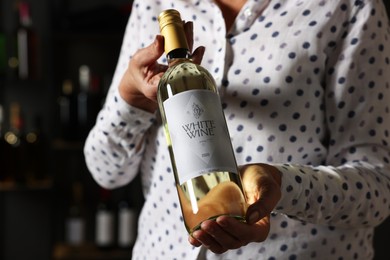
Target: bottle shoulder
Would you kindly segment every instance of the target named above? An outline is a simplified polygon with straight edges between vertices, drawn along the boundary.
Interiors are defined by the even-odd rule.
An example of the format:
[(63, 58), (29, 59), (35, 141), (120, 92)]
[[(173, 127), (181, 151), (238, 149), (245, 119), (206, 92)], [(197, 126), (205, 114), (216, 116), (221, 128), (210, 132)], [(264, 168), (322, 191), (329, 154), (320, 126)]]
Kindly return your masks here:
[(197, 64), (193, 62), (189, 59), (183, 59), (177, 59), (169, 63), (169, 67), (167, 71), (169, 75), (169, 72), (174, 72), (184, 74), (191, 74), (195, 75), (204, 73), (207, 74), (212, 75), (201, 65)]
[[(200, 65), (194, 63), (189, 60), (186, 61), (178, 62), (174, 64), (171, 64), (167, 71), (165, 72), (160, 81), (159, 86), (160, 91), (166, 89), (168, 85), (173, 90), (178, 89), (180, 93), (185, 90), (196, 89), (208, 89), (216, 92), (216, 87), (214, 79), (210, 73), (206, 69)], [(171, 93), (175, 93), (178, 91), (174, 91)]]

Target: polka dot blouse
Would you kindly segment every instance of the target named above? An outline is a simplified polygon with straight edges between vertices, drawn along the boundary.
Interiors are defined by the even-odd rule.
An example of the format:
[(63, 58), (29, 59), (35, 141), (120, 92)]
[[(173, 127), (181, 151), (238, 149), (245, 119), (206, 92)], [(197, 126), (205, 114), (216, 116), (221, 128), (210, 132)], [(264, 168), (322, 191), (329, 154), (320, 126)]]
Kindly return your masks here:
[[(146, 201), (139, 219), (138, 236), (133, 252), (133, 259), (327, 259), (372, 259), (374, 255), (372, 246), (373, 228), (382, 222), (390, 213), (389, 129), (390, 125), (390, 32), (384, 6), (381, 0), (248, 0), (238, 15), (232, 28), (227, 32), (220, 8), (211, 0), (135, 0), (113, 81), (104, 106), (85, 144), (85, 157), (91, 173), (96, 181), (104, 187), (113, 188), (126, 184), (140, 173)], [(216, 79), (238, 164), (267, 163), (276, 166), (282, 173), (282, 197), (272, 214), (270, 234), (264, 243), (255, 243), (218, 255), (201, 248), (194, 248), (188, 243), (165, 139), (158, 115), (149, 113), (130, 106), (118, 95), (119, 82), (135, 51), (150, 44), (159, 32), (157, 17), (161, 10), (175, 8), (180, 11), (184, 20), (194, 21), (195, 46), (203, 45), (207, 48), (202, 65), (208, 69)], [(161, 57), (160, 62), (166, 63), (165, 57)]]

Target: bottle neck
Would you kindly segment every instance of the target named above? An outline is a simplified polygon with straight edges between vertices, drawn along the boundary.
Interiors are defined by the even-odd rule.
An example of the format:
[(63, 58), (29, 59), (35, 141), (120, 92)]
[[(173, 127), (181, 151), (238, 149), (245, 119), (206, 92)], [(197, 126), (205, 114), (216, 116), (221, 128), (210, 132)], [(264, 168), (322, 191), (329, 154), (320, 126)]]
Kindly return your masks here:
[(19, 13), (20, 25), (26, 27), (30, 27), (32, 24), (30, 13), (29, 6), (27, 3), (23, 2), (19, 4)]
[(186, 48), (178, 48), (171, 51), (166, 55), (167, 57), (168, 62), (169, 66), (171, 66), (181, 61), (188, 60), (191, 58), (191, 55), (188, 49)]
[(175, 64), (187, 61), (190, 61), (191, 55), (188, 44), (184, 28), (184, 24), (179, 12), (173, 9), (169, 9), (162, 12), (158, 17), (161, 35), (164, 37), (164, 50), (167, 55), (168, 64), (170, 67)]

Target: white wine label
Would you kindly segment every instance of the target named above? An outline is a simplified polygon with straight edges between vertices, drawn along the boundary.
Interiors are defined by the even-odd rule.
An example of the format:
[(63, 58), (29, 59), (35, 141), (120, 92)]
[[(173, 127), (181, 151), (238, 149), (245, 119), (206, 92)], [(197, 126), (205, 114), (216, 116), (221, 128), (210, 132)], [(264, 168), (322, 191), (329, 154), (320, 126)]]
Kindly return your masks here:
[(237, 169), (234, 154), (231, 146), (231, 142), (220, 102), (219, 96), (214, 92), (207, 90), (191, 90), (177, 94), (163, 102), (172, 147), (180, 185), (192, 178), (212, 172), (221, 171), (225, 171), (237, 173)]

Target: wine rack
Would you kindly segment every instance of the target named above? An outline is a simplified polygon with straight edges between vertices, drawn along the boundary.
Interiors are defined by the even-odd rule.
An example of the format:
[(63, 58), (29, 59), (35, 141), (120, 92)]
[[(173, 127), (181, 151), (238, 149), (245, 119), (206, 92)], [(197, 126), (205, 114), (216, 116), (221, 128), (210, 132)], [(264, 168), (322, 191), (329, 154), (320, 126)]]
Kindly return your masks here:
[[(88, 1), (66, 0), (1, 0), (0, 5), (0, 106), (2, 111), (0, 120), (0, 260), (37, 259), (131, 259), (131, 243), (124, 247), (118, 246), (117, 237), (119, 203), (127, 200), (136, 215), (143, 201), (139, 183), (131, 184), (111, 192), (110, 199), (114, 216), (114, 240), (110, 248), (100, 248), (95, 241), (95, 230), (96, 214), (100, 201), (99, 195), (100, 189), (86, 168), (83, 156), (83, 144), (87, 133), (101, 105), (113, 74), (120, 49), (123, 34), (131, 8), (132, 1), (116, 0), (108, 1), (100, 0)], [(67, 102), (63, 94), (64, 83), (72, 82), (74, 95), (83, 95), (92, 102), (85, 107), (88, 121), (80, 121), (80, 117), (72, 118), (79, 121), (64, 122), (70, 118), (64, 117), (64, 110), (74, 105)], [(80, 198), (84, 223), (82, 240), (71, 238), (70, 232), (77, 232), (77, 225), (69, 229), (70, 211), (73, 211), (74, 193), (72, 189), (75, 185), (81, 187)], [(26, 147), (28, 133), (39, 133), (40, 152), (26, 152), (30, 149)], [(32, 66), (24, 61), (18, 43), (20, 35), (26, 38), (24, 52), (34, 62)], [(31, 167), (23, 166), (30, 161), (39, 161), (41, 169), (32, 171)], [(21, 146), (14, 145), (12, 138), (4, 139), (5, 134), (12, 130)], [(19, 116), (11, 121), (10, 109), (16, 105), (19, 109)], [(81, 87), (79, 83), (80, 73), (87, 81), (88, 86)], [(19, 73), (21, 63), (27, 65), (27, 72)], [(12, 158), (6, 158), (4, 154), (9, 154), (12, 148)], [(81, 111), (82, 103), (76, 107)], [(20, 34), (22, 25), (25, 31)]]

